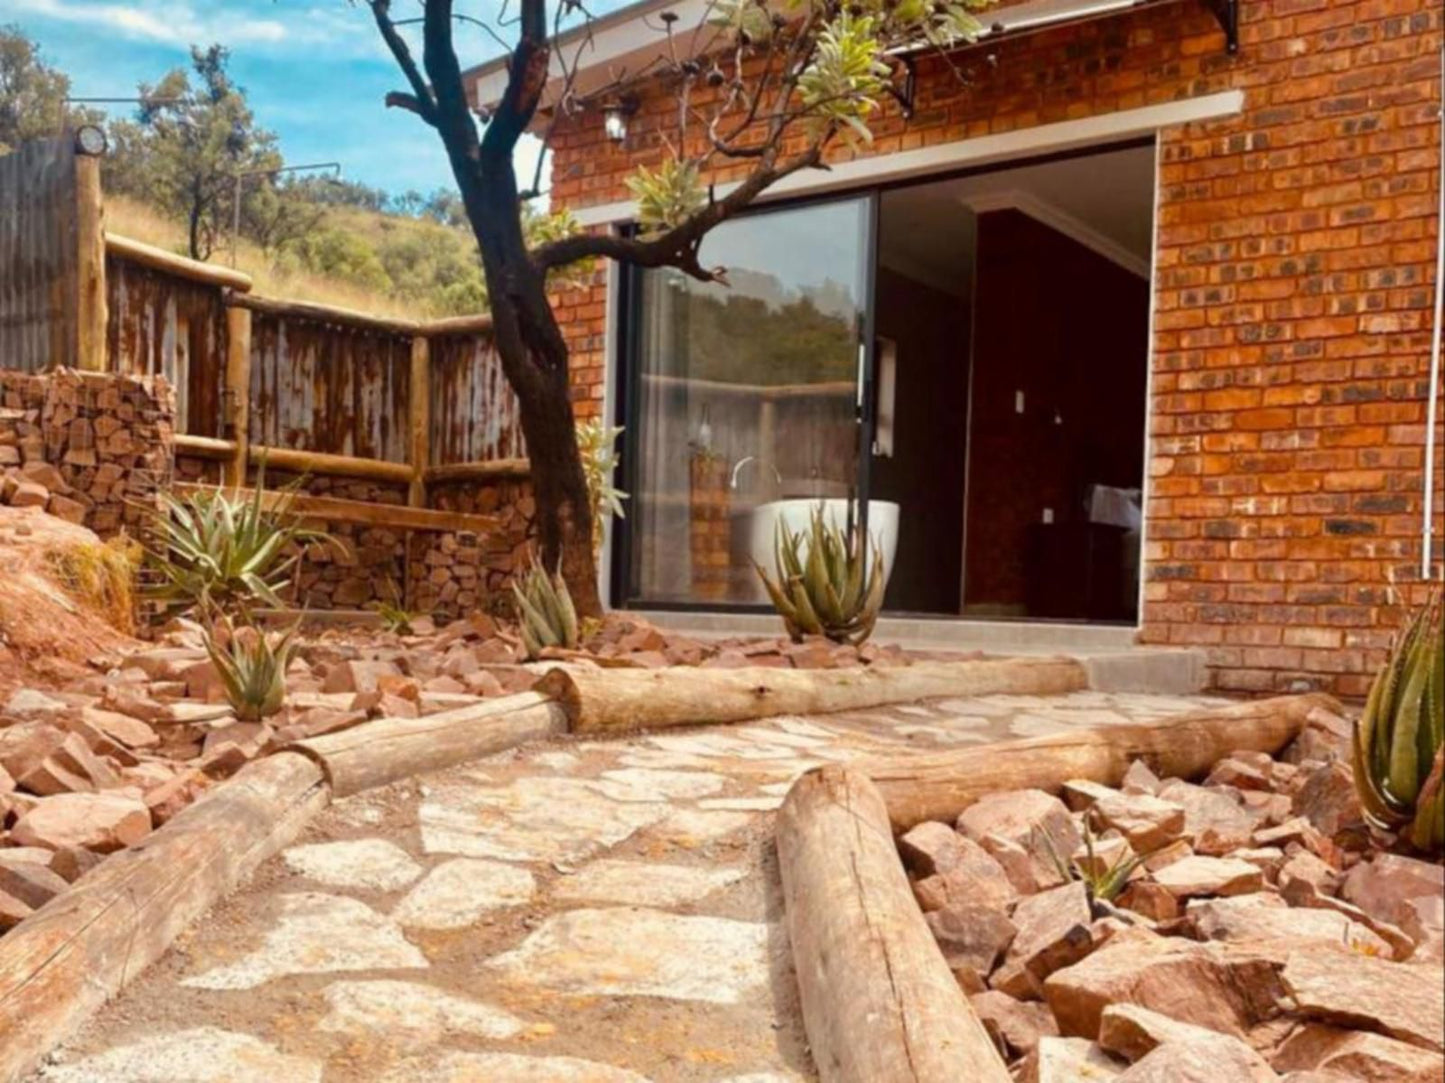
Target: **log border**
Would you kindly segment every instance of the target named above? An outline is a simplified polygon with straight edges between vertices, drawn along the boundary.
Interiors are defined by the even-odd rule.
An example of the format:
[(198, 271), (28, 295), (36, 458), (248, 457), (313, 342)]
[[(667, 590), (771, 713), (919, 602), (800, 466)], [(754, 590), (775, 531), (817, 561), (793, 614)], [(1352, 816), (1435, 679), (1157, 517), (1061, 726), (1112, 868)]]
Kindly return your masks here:
[[(908, 760), (823, 766), (804, 773), (789, 790), (778, 817), (777, 844), (786, 916), (807, 1036), (823, 1083), (956, 1083), (961, 1080), (1007, 1083), (1009, 1076), (969, 1002), (949, 976), (952, 989), (940, 988), (939, 967), (948, 970), (908, 885), (893, 835), (929, 818), (950, 821), (986, 792), (1035, 787), (1055, 792), (1073, 778), (1116, 785), (1133, 758), (1143, 758), (1160, 777), (1197, 777), (1232, 750), (1251, 749), (1275, 754), (1302, 731), (1309, 714), (1318, 709), (1340, 710), (1332, 696), (1316, 694), (1280, 697), (1178, 714), (1153, 723), (1096, 727), (1054, 737), (1005, 742)], [(919, 958), (920, 937), (925, 937), (938, 962)], [(936, 1044), (925, 1044), (924, 1034), (935, 1034)]]

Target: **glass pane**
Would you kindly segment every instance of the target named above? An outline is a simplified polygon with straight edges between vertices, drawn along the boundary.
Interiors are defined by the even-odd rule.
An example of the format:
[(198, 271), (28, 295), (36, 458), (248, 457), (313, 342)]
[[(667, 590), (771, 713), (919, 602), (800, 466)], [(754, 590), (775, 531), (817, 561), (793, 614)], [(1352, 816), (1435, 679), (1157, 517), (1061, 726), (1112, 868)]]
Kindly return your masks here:
[(703, 283), (670, 269), (641, 272), (637, 331), (637, 403), (628, 422), (639, 474), (628, 512), (633, 533), (629, 596), (635, 601), (749, 604), (767, 601), (748, 557), (762, 545), (771, 551), (772, 527), (783, 501), (856, 496), (858, 461), (857, 385), (859, 345), (866, 304), (869, 207), (866, 197), (757, 214), (725, 223), (707, 236), (700, 255), (703, 266), (725, 266), (729, 284)]

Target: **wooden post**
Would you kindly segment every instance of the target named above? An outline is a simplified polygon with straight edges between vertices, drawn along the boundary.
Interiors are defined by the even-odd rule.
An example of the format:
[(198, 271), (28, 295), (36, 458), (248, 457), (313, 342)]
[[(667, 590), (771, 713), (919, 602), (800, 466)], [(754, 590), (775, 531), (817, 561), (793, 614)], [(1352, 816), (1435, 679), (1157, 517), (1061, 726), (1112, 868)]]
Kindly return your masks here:
[(249, 409), (252, 315), (248, 308), (232, 305), (226, 308), (227, 342), (225, 393), (228, 415), (226, 419), (230, 438), (234, 443), (234, 450), (223, 468), (223, 482), (231, 486), (242, 486), (246, 485), (249, 450)]
[(106, 371), (107, 305), (105, 271), (105, 246), (99, 157), (76, 153), (75, 162), (77, 210), (78, 276), (78, 321), (75, 366), (83, 371)]
[(409, 504), (414, 507), (424, 507), (426, 502), (425, 478), (430, 456), (430, 362), (429, 339), (424, 335), (418, 334), (413, 337), (410, 364), (410, 446), (410, 462), (413, 471), (409, 492)]

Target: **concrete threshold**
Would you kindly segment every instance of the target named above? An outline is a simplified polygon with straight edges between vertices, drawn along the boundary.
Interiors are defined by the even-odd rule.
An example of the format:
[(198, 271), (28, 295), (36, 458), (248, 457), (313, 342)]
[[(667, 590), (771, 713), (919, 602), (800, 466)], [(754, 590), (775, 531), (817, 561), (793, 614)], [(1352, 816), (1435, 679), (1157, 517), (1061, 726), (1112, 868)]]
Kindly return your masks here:
[[(1062, 622), (993, 621), (939, 618), (882, 617), (875, 628), (874, 639), (918, 650), (975, 650), (1008, 655), (1047, 654), (1077, 658), (1089, 671), (1090, 687), (1098, 691), (1190, 695), (1203, 691), (1207, 678), (1204, 652), (1199, 649), (1141, 646), (1134, 643), (1137, 629), (1130, 626), (1096, 625)], [(662, 628), (708, 639), (735, 636), (776, 636), (782, 632), (780, 620), (772, 614), (687, 611), (629, 610)]]

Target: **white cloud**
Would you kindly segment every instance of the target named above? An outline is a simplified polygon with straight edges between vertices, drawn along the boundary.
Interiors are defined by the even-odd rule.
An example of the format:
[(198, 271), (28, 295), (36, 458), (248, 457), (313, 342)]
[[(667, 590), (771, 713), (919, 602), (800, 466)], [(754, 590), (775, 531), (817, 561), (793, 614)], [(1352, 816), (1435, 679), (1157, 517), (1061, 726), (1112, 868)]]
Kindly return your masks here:
[(112, 30), (128, 38), (184, 47), (194, 43), (220, 41), (229, 45), (284, 42), (290, 34), (288, 24), (278, 19), (238, 16), (235, 12), (213, 11), (202, 12), (185, 3), (157, 3), (151, 0), (135, 3), (114, 3), (91, 0), (10, 0), (11, 10), (19, 13), (88, 27), (94, 30)]

